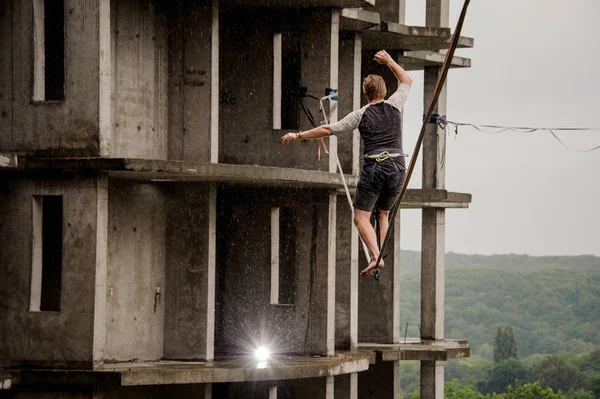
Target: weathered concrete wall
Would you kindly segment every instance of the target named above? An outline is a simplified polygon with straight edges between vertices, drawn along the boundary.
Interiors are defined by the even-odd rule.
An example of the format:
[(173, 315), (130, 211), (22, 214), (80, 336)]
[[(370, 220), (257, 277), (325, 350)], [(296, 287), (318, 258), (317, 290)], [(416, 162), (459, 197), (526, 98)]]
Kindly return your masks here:
[(167, 159), (168, 43), (168, 8), (152, 0), (111, 0), (111, 40), (113, 83), (112, 93), (113, 131), (111, 156), (154, 159)]
[(381, 21), (399, 22), (400, 8), (400, 2), (404, 0), (377, 0), (374, 7), (373, 11), (380, 13)]
[(375, 364), (370, 365), (368, 370), (360, 373), (358, 373), (358, 399), (369, 399), (373, 398), (384, 399), (396, 399), (400, 392), (394, 392), (400, 384), (394, 383), (394, 362), (382, 362), (380, 361)]
[(344, 398), (353, 399), (351, 395), (351, 380), (352, 376), (349, 374), (341, 375), (335, 376), (334, 383), (334, 398)]
[(351, 273), (359, 273), (359, 270), (352, 270), (351, 265), (351, 233), (354, 228), (352, 220), (352, 212), (345, 196), (338, 196), (337, 203), (337, 219), (336, 224), (337, 228), (336, 259), (336, 293), (335, 342), (336, 349), (350, 349), (350, 342), (351, 302)]
[(250, 399), (262, 399), (269, 398), (269, 387), (277, 386), (277, 399), (290, 399), (305, 398), (326, 399), (326, 378), (322, 378), (313, 378), (290, 380), (259, 382), (236, 383), (220, 384), (213, 384), (213, 398), (228, 398), (235, 399), (239, 398)]
[(170, 359), (200, 359), (206, 357), (206, 334), (208, 277), (207, 272), (208, 262), (209, 186), (196, 184), (174, 184), (165, 189), (167, 195), (166, 258), (164, 352), (164, 357)]
[(0, 151), (17, 151), (40, 155), (65, 156), (91, 156), (99, 154), (98, 73), (99, 58), (98, 35), (98, 1), (65, 0), (65, 101), (32, 103), (33, 73), (33, 1), (8, 0), (0, 2)]
[[(378, 281), (371, 277), (361, 278), (359, 282), (358, 317), (358, 342), (389, 343), (393, 343), (393, 265), (394, 261), (393, 242), (390, 242), (386, 250), (385, 266), (381, 273), (381, 279)], [(362, 252), (362, 247), (359, 257), (359, 262), (361, 271), (367, 266), (367, 262)]]
[[(219, 192), (218, 200), (219, 204), (217, 240), (217, 301), (215, 353), (251, 353), (260, 343), (270, 345), (272, 352), (306, 354), (326, 354), (327, 298), (328, 195), (323, 191), (280, 191), (241, 189), (224, 189)], [(270, 305), (271, 241), (271, 207), (291, 207), (296, 211), (297, 229), (295, 262), (296, 270), (296, 297), (294, 306), (284, 305)]]
[[(163, 356), (164, 297), (168, 294), (165, 290), (165, 244), (166, 218), (164, 198), (161, 188), (155, 185), (124, 180), (109, 180), (108, 256), (107, 287), (108, 292), (105, 360), (125, 361), (134, 359), (145, 360), (159, 360)], [(156, 286), (161, 288), (161, 296), (156, 295)]]
[[(169, 159), (210, 162), (211, 77), (211, 29), (212, 11), (210, 1), (190, 2), (180, 1), (171, 6), (169, 26), (169, 146)], [(226, 75), (230, 72), (225, 70)]]
[[(355, 43), (354, 34), (348, 37), (343, 37), (344, 40), (340, 40), (339, 63), (339, 104), (338, 119), (341, 119), (349, 113), (353, 111), (354, 83), (354, 49)], [(351, 132), (338, 136), (338, 155), (342, 168), (346, 174), (352, 174), (352, 140), (353, 134)]]
[[(228, 50), (220, 52), (220, 93), (230, 93), (236, 99), (236, 104), (226, 103), (220, 105), (220, 163), (255, 164), (274, 166), (292, 166), (304, 169), (328, 170), (328, 155), (321, 153), (321, 161), (317, 159), (317, 141), (294, 142), (291, 146), (282, 146), (280, 137), (288, 131), (273, 130), (273, 33), (278, 32), (299, 32), (301, 51), (301, 86), (307, 87), (309, 93), (319, 97), (324, 95), (330, 79), (331, 10), (323, 10), (247, 9), (239, 8), (221, 9), (221, 48)], [(319, 121), (318, 103), (314, 100), (306, 100), (313, 114)], [(300, 130), (306, 130), (312, 127), (300, 110)], [(256, 21), (261, 21), (261, 29), (256, 29)]]
[(81, 382), (67, 386), (58, 384), (52, 385), (38, 385), (20, 384), (13, 386), (12, 390), (5, 392), (2, 397), (17, 399), (41, 398), (44, 399), (161, 399), (165, 398), (184, 399), (203, 399), (211, 396), (206, 396), (206, 392), (207, 388), (206, 384), (168, 385), (140, 386), (121, 386), (118, 377), (110, 376), (112, 377), (98, 378), (97, 384), (82, 385)]
[[(46, 366), (91, 367), (93, 330), (96, 220), (96, 180), (92, 178), (65, 179), (55, 180), (46, 176), (45, 180), (17, 178), (11, 180), (7, 190), (0, 192), (0, 272), (2, 278), (0, 282), (0, 362)], [(32, 262), (32, 195), (63, 195), (62, 286), (59, 312), (29, 312)]]

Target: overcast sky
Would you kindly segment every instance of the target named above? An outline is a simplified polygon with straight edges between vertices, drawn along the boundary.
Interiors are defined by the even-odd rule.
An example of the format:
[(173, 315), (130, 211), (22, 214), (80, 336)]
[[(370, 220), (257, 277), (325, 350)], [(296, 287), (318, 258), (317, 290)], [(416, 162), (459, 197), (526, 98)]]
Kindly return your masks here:
[[(475, 49), (459, 50), (457, 55), (472, 58), (472, 68), (451, 71), (448, 78), (448, 120), (484, 124), (550, 127), (600, 127), (600, 0), (476, 0), (471, 2), (462, 36), (475, 37)], [(472, 193), (473, 202), (468, 210), (447, 210), (446, 251), (487, 254), (502, 253), (521, 253), (535, 255), (590, 254), (600, 255), (600, 150), (589, 153), (576, 153), (564, 148), (545, 131), (529, 134), (509, 133), (486, 135), (469, 128), (461, 128), (456, 139), (453, 131), (447, 138), (447, 168), (446, 187), (451, 191)], [(405, 107), (405, 152), (412, 152), (420, 127), (423, 99), (423, 74), (412, 73), (414, 81), (411, 95)], [(402, 248), (420, 250), (420, 211), (402, 210)], [(600, 131), (580, 133), (559, 133), (560, 138), (573, 147), (583, 149), (600, 146)], [(407, 25), (424, 25), (424, 0), (407, 0)], [(451, 0), (450, 25), (455, 26), (463, 0)], [(409, 187), (421, 187), (421, 158), (418, 167)]]

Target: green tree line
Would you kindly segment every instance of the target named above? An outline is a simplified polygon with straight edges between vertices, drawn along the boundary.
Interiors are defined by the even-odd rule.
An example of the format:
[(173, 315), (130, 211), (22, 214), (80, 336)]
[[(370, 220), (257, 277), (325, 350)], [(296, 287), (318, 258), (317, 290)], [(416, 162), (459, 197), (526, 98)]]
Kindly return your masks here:
[[(469, 339), (472, 356), (468, 359), (449, 361), (446, 366), (446, 397), (498, 399), (539, 397), (575, 399), (600, 398), (600, 277), (600, 258), (591, 256), (567, 257), (533, 257), (521, 255), (497, 255), (493, 256), (446, 254), (446, 338)], [(401, 290), (401, 322), (408, 326), (407, 337), (419, 336), (420, 274), (417, 266), (420, 261), (418, 252), (405, 251), (401, 260), (402, 277)], [(408, 398), (415, 398), (418, 391), (418, 363), (401, 363), (401, 385)]]

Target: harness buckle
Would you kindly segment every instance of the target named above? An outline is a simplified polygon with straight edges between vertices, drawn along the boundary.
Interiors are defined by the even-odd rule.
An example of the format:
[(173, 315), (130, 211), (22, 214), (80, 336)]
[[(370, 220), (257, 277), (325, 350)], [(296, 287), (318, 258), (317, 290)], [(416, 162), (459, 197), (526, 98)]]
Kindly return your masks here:
[(390, 158), (390, 155), (388, 151), (385, 151), (381, 153), (377, 155), (378, 156), (374, 159), (379, 163), (382, 162)]

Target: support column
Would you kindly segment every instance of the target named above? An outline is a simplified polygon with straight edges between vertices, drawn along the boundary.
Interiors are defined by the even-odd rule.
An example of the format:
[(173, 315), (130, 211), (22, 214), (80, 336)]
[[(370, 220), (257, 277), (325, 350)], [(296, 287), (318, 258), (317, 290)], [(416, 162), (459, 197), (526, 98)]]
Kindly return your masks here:
[[(354, 81), (353, 92), (353, 110), (361, 109), (362, 85), (362, 37), (360, 33), (356, 33), (354, 43), (354, 56), (353, 77)], [(353, 131), (352, 142), (352, 175), (359, 175), (360, 159), (360, 134), (357, 128)]]
[(328, 249), (327, 272), (327, 335), (326, 339), (327, 343), (327, 356), (335, 356), (335, 307), (336, 305), (335, 290), (336, 256), (336, 222), (337, 194), (333, 192), (329, 195), (328, 236)]
[[(334, 89), (338, 89), (339, 71), (339, 36), (340, 10), (334, 9), (331, 16), (331, 29), (330, 52), (330, 88)], [(329, 172), (334, 173), (337, 171), (337, 163), (334, 153), (337, 153), (337, 138), (335, 135), (331, 135), (329, 139), (330, 154), (329, 159)], [(337, 122), (338, 115), (337, 108), (330, 116), (330, 123)]]
[(326, 379), (326, 399), (334, 399), (335, 391), (334, 376), (327, 376)]
[(107, 280), (108, 238), (108, 176), (103, 171), (97, 180), (96, 224), (96, 231), (95, 288), (93, 354), (93, 363), (95, 367), (103, 362), (106, 343), (106, 328)]
[(400, 261), (401, 244), (400, 240), (401, 236), (401, 212), (398, 212), (393, 222), (393, 241), (393, 261), (394, 259), (393, 268), (393, 328), (393, 343), (399, 343), (401, 340), (401, 335), (400, 314), (401, 310), (400, 295), (400, 285), (401, 281), (400, 276), (400, 270), (401, 266)]
[(421, 377), (420, 386), (421, 398), (444, 399), (444, 366), (445, 362), (437, 361), (421, 361)]
[[(350, 283), (351, 287), (350, 294), (350, 345), (352, 351), (357, 350), (358, 346), (358, 288), (359, 250), (360, 243), (357, 229), (352, 226), (351, 233), (351, 260)], [(353, 77), (354, 81), (353, 90), (353, 110), (360, 109), (362, 90), (361, 74), (362, 66), (362, 36), (356, 32), (354, 44), (354, 54)], [(354, 130), (352, 138), (352, 175), (359, 175), (360, 151), (360, 134), (358, 130)], [(354, 225), (353, 219), (350, 226)]]
[(210, 163), (218, 163), (219, 147), (219, 0), (212, 0), (212, 19), (211, 42), (211, 105), (210, 128)]
[(216, 277), (216, 238), (217, 230), (216, 226), (217, 222), (217, 183), (210, 183), (209, 206), (208, 242), (207, 276), (206, 305), (207, 312), (206, 317), (206, 360), (214, 360), (214, 355), (215, 318)]
[(99, 138), (100, 156), (105, 157), (110, 155), (112, 135), (112, 100), (111, 102), (112, 88), (111, 57), (111, 29), (110, 0), (99, 0), (99, 9), (98, 13), (99, 17), (98, 23), (99, 31)]
[[(444, 289), (445, 281), (444, 277), (445, 265), (444, 261), (445, 249), (445, 209), (424, 208), (422, 216), (421, 303), (421, 341), (444, 339)], [(445, 133), (434, 123), (428, 123), (423, 143), (423, 175), (422, 188), (427, 189), (445, 189), (445, 162), (446, 148)], [(444, 395), (444, 362), (421, 361), (421, 399), (442, 399)], [(449, 0), (427, 0), (426, 26), (437, 27), (449, 27)], [(425, 71), (424, 94), (424, 109), (428, 107), (434, 91), (441, 68), (437, 67), (426, 67)], [(446, 114), (446, 88), (444, 86), (433, 114)]]
[(398, 23), (401, 24), (405, 24), (406, 20), (406, 0), (398, 0), (399, 2), (399, 14)]

